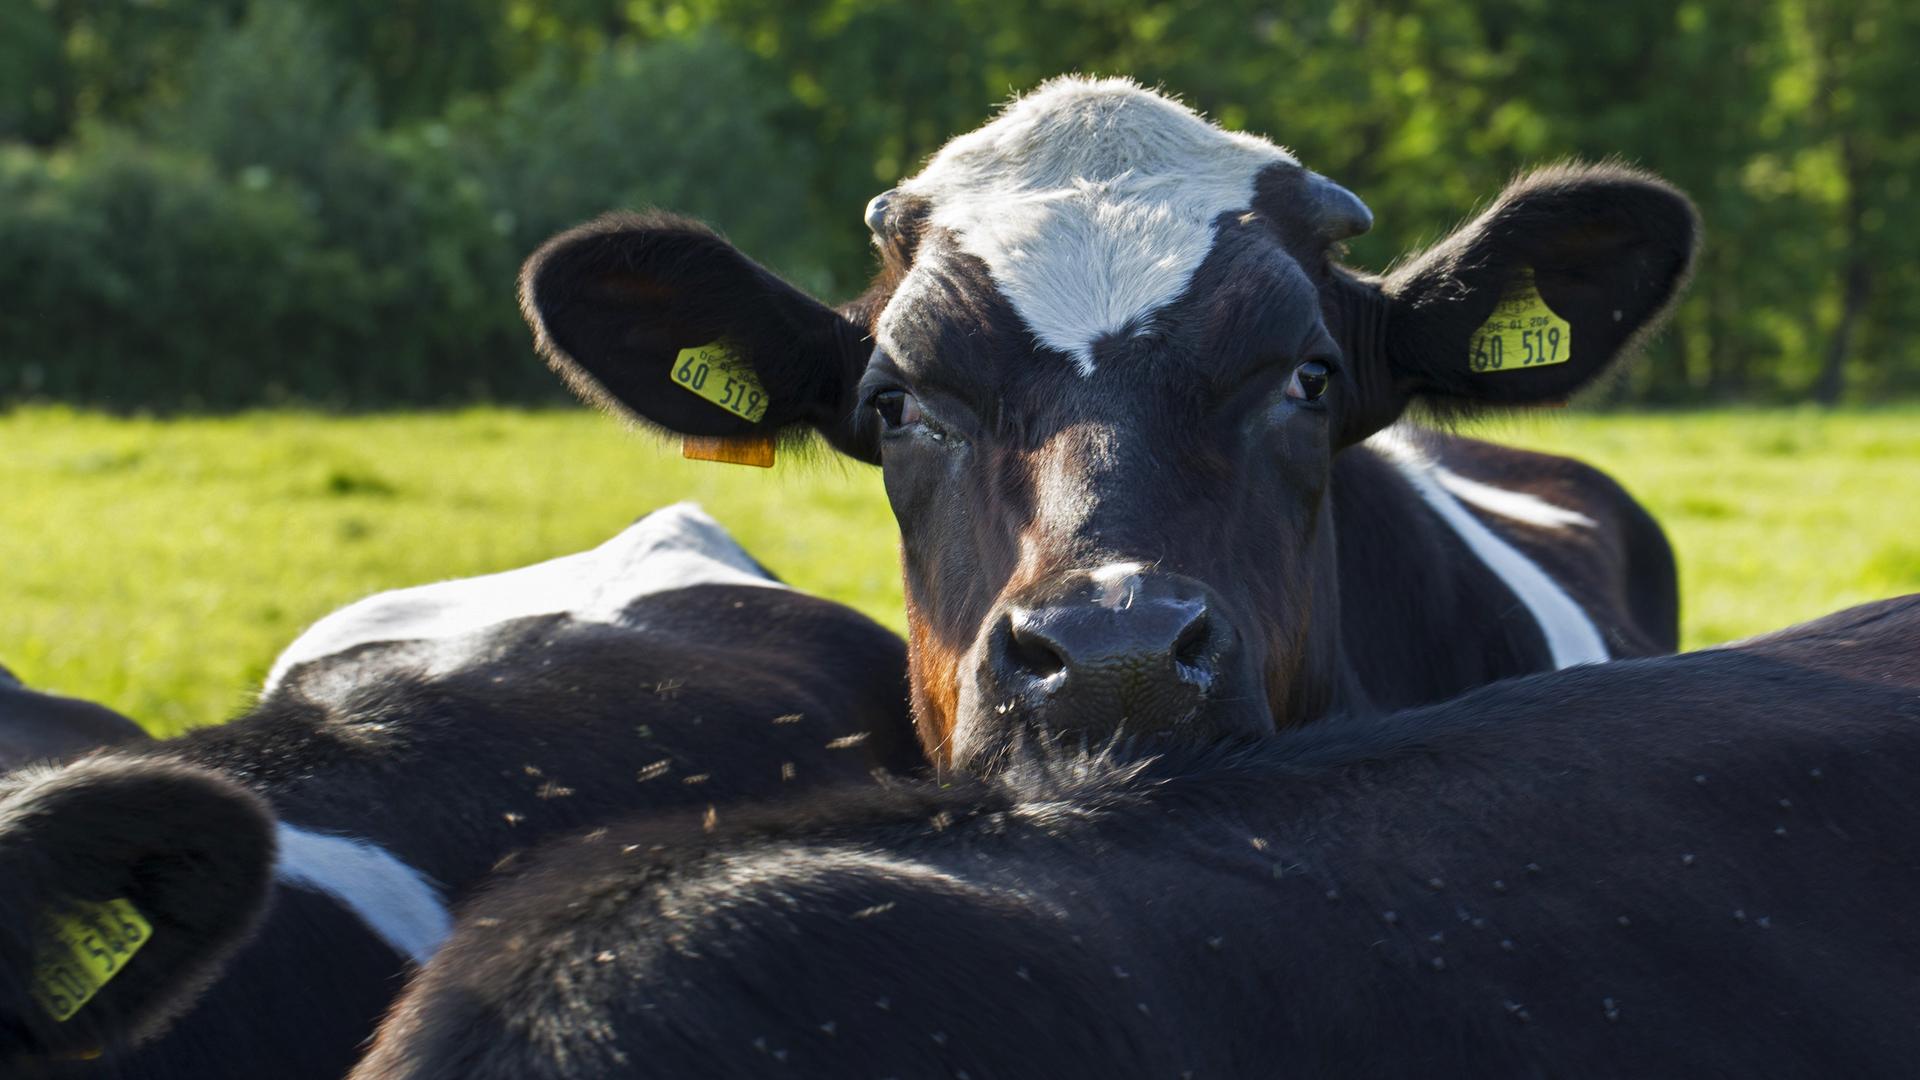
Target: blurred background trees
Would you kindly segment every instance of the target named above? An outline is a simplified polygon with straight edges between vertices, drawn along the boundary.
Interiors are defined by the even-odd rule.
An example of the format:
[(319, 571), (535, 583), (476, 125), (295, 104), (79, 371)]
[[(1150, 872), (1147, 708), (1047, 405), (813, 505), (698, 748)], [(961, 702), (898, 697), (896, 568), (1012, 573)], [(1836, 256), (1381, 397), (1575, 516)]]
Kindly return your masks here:
[(1375, 268), (1440, 235), (1523, 166), (1568, 156), (1625, 158), (1667, 175), (1696, 197), (1709, 232), (1693, 295), (1645, 361), (1606, 391), (1618, 403), (1881, 400), (1920, 391), (1920, 203), (1920, 101), (1906, 67), (1920, 52), (1920, 6), (1903, 0), (1625, 0), (1603, 5), (1540, 0), (964, 0), (938, 4), (812, 0), (0, 0), (0, 398), (51, 398), (119, 407), (222, 408), (291, 400), (350, 407), (555, 398), (557, 385), (532, 358), (512, 298), (518, 261), (549, 233), (609, 208), (657, 204), (705, 217), (781, 272), (834, 299), (856, 292), (870, 269), (859, 209), (952, 135), (978, 125), (1009, 94), (1062, 71), (1126, 73), (1173, 90), (1226, 125), (1265, 133), (1367, 198), (1380, 225), (1353, 245), (1352, 262)]

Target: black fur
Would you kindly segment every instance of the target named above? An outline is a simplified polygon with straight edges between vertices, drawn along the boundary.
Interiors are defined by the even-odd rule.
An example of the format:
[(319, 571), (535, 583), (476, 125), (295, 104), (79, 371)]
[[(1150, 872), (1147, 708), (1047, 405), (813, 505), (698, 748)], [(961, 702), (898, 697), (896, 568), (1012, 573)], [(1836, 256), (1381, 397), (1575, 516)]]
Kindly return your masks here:
[(1144, 761), (1041, 757), (991, 784), (870, 790), (708, 823), (639, 823), (562, 845), (469, 907), (450, 944), (401, 999), (354, 1080), (799, 1076), (1908, 1076), (1920, 1051), (1920, 925), (1910, 915), (1920, 878), (1920, 596), (1865, 607), (1730, 649), (1580, 668), (1505, 682), (1421, 711), (1329, 721), (1256, 744), (1179, 752)]
[[(231, 790), (250, 828), (267, 823), (264, 811), (302, 828), (369, 839), (441, 884), (454, 899), (524, 846), (633, 810), (694, 812), (825, 783), (863, 782), (874, 769), (913, 770), (920, 762), (906, 715), (903, 645), (895, 635), (842, 606), (782, 589), (705, 584), (641, 597), (615, 627), (547, 615), (499, 625), (473, 666), (427, 678), (416, 675), (413, 642), (374, 643), (301, 666), (247, 717), (174, 740), (104, 754), (0, 801), (0, 985), (8, 988), (0, 1018), (0, 1055), (14, 1064), (6, 1076), (337, 1077), (349, 1066), (406, 964), (329, 898), (266, 880), (271, 851), (208, 810), (86, 786), (49, 811), (37, 791), (105, 774), (135, 793), (178, 774)], [(87, 896), (110, 891), (69, 864), (90, 849), (71, 838), (140, 836), (149, 821), (172, 830), (150, 845), (161, 860), (230, 858), (273, 906), (256, 937), (235, 955), (197, 1008), (190, 1008), (224, 951), (248, 926), (246, 905), (212, 894), (218, 878), (200, 874), (184, 894), (209, 922), (170, 928), (132, 962), (126, 987), (152, 987), (137, 1011), (114, 1007), (117, 979), (71, 1028), (100, 1033), (108, 1054), (96, 1062), (52, 1061), (79, 1036), (56, 1030), (18, 1000), (31, 919), (63, 887)], [(114, 846), (87, 873), (119, 878), (146, 872)], [(135, 1047), (162, 1016), (184, 1014), (164, 1035)], [(193, 951), (194, 963), (172, 960), (162, 941)]]
[(96, 703), (30, 689), (0, 666), (0, 774), (35, 761), (62, 760), (102, 745), (144, 739), (147, 735), (135, 721)]

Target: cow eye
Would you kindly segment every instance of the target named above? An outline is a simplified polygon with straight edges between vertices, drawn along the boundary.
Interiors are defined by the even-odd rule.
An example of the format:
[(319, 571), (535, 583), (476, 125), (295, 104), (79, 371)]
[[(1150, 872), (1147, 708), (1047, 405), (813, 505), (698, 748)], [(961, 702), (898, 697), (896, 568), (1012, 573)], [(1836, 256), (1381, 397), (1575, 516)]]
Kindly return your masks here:
[(1324, 395), (1330, 382), (1330, 370), (1326, 364), (1319, 361), (1308, 361), (1295, 368), (1285, 392), (1288, 397), (1305, 402), (1316, 401)]
[(899, 390), (884, 390), (872, 397), (872, 405), (881, 418), (887, 430), (891, 431), (922, 421), (922, 413), (916, 398), (910, 393)]

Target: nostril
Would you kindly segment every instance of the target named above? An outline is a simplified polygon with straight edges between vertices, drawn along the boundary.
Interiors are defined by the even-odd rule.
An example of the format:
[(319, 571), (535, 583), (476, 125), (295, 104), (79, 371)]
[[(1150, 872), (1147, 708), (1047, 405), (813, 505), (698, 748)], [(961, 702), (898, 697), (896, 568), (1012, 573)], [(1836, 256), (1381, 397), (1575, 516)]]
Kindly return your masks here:
[(1022, 611), (1016, 607), (1006, 620), (1006, 666), (1036, 678), (1051, 678), (1068, 669), (1068, 653), (1045, 629), (1043, 623), (1032, 611)]
[(1064, 670), (1067, 665), (1066, 657), (1058, 645), (1036, 629), (1028, 619), (1016, 614), (1010, 621), (1008, 637), (1007, 656), (1010, 665), (1039, 679), (1047, 679)]
[(1203, 669), (1210, 666), (1207, 650), (1211, 638), (1208, 614), (1202, 608), (1181, 631), (1173, 644), (1173, 657), (1176, 663), (1189, 667)]

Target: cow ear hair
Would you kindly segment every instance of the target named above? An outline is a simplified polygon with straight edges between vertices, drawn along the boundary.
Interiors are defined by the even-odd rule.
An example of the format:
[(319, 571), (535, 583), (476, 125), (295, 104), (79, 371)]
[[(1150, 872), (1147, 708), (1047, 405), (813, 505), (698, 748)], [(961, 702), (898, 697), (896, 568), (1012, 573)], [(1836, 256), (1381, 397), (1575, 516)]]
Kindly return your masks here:
[[(714, 438), (795, 440), (817, 431), (841, 451), (869, 461), (878, 460), (870, 432), (855, 422), (853, 393), (872, 349), (861, 326), (760, 266), (710, 229), (692, 219), (655, 212), (610, 214), (551, 238), (526, 261), (520, 279), (520, 302), (540, 353), (580, 396), (596, 404), (613, 405), (655, 428), (682, 435)], [(741, 402), (736, 393), (747, 395), (745, 407), (730, 409), (715, 397)]]
[[(193, 1003), (250, 935), (269, 899), (275, 848), (273, 822), (262, 800), (215, 773), (159, 760), (92, 758), (60, 769), (30, 768), (9, 775), (0, 786), (0, 1032), (34, 1057), (83, 1058), (124, 1049), (154, 1035)], [(59, 996), (74, 980), (56, 976), (48, 960), (73, 951), (57, 944), (57, 929), (75, 920), (105, 927), (118, 943), (85, 938), (113, 949), (110, 977), (64, 1021), (53, 1013), (81, 995)]]
[[(1654, 331), (1682, 291), (1691, 271), (1701, 229), (1695, 209), (1683, 193), (1649, 173), (1614, 164), (1554, 166), (1518, 178), (1482, 213), (1439, 244), (1390, 272), (1378, 285), (1389, 304), (1385, 346), (1390, 376), (1397, 392), (1447, 413), (1483, 406), (1561, 403), (1606, 371)], [(1540, 337), (1522, 336), (1531, 326)]]

